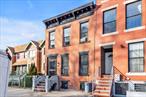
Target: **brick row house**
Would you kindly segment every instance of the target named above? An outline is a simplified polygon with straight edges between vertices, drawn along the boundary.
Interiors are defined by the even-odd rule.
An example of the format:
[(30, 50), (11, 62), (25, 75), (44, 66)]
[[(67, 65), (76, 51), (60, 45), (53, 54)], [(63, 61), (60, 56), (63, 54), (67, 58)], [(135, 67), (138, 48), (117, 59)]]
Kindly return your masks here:
[(13, 47), (8, 47), (8, 49), (10, 53), (11, 57), (12, 55), (11, 67), (10, 65), (11, 69), (11, 72), (16, 74), (18, 75), (22, 75), (26, 73), (28, 73), (29, 69), (32, 66), (30, 65), (35, 65), (36, 69), (38, 73), (43, 73), (44, 71), (44, 64), (45, 66), (44, 58), (45, 54), (44, 56), (44, 50), (45, 44), (44, 46), (45, 41), (41, 40), (42, 41), (30, 41), (30, 42), (26, 44), (20, 45)]
[[(110, 94), (111, 86), (114, 85), (116, 90), (113, 94), (121, 95), (125, 95), (126, 91), (129, 87), (128, 88), (128, 83), (132, 83), (135, 90), (138, 85), (144, 92), (146, 88), (146, 63), (146, 15), (146, 0), (96, 0), (96, 5), (92, 2), (71, 10), (48, 19), (42, 21), (46, 24), (45, 39), (45, 55), (46, 57), (45, 74), (50, 76), (57, 75), (59, 76), (61, 83), (61, 88), (67, 89), (71, 88), (79, 90), (79, 89), (83, 90), (85, 82), (96, 82), (96, 88), (94, 92), (95, 96), (109, 96)], [(112, 80), (113, 76), (116, 84), (109, 84)], [(126, 90), (121, 90), (123, 89), (122, 85), (126, 87)]]

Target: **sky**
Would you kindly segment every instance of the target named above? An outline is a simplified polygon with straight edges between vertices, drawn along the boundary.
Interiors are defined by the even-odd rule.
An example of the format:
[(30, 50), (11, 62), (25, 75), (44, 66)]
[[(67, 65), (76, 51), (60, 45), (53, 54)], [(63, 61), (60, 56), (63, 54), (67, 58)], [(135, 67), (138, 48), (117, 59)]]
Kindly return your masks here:
[(45, 39), (45, 26), (42, 21), (49, 18), (57, 15), (72, 9), (80, 6), (87, 3), (96, 0), (0, 0), (0, 49), (6, 49), (6, 47), (10, 46), (12, 47), (18, 45), (24, 44), (30, 42), (30, 40), (41, 40)]

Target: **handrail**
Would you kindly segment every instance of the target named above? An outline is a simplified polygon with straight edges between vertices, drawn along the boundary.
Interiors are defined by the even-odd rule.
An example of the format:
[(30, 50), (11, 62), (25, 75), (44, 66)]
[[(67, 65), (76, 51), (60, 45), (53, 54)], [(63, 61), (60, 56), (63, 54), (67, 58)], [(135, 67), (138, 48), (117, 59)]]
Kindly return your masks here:
[(114, 80), (114, 66), (112, 64), (111, 73), (110, 74), (112, 78), (111, 80), (110, 89), (110, 97), (112, 96), (112, 88)]
[(132, 89), (129, 90), (133, 90), (133, 88), (132, 86), (134, 86), (134, 83), (129, 79), (131, 78), (129, 78), (123, 74), (119, 69), (118, 71), (118, 67), (117, 69), (114, 65), (113, 68), (114, 66), (114, 72), (116, 70), (123, 76), (121, 77), (125, 77), (125, 80), (127, 80), (131, 83), (130, 87), (131, 85)]

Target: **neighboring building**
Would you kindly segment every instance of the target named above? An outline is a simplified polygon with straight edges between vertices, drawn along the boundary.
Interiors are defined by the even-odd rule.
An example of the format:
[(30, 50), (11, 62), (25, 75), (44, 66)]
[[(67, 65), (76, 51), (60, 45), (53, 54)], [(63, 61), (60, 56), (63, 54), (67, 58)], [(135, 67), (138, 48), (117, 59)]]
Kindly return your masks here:
[[(110, 95), (111, 86), (110, 86), (112, 71), (114, 72), (115, 82), (115, 90), (118, 86), (116, 82), (123, 83), (128, 83), (133, 82), (133, 88), (137, 86), (137, 85), (141, 85), (141, 90), (143, 90), (146, 80), (146, 34), (146, 0), (96, 0), (96, 8), (93, 3), (89, 3), (80, 7), (59, 15), (43, 21), (46, 26), (46, 41), (45, 45), (46, 53), (45, 51), (46, 59), (46, 73), (50, 76), (54, 75), (58, 75), (61, 81), (61, 87), (67, 89), (65, 88), (84, 89), (84, 83), (93, 81), (98, 80), (97, 87), (95, 91), (95, 95), (101, 95), (105, 96)], [(116, 90), (115, 94), (119, 92), (124, 95), (127, 87), (129, 86), (126, 86), (125, 90)], [(100, 87), (103, 84), (104, 82), (104, 86)], [(105, 85), (109, 84), (107, 87)]]
[(17, 74), (21, 75), (29, 71), (29, 69), (31, 65), (35, 65), (36, 68), (38, 73), (41, 73), (41, 65), (42, 65), (41, 61), (41, 57), (42, 57), (44, 56), (40, 53), (43, 53), (41, 52), (42, 46), (44, 49), (44, 41), (40, 40), (42, 41), (32, 41), (26, 44), (20, 45), (13, 47), (8, 47), (8, 49), (10, 53), (11, 57), (12, 55), (11, 68), (11, 72), (15, 72)]

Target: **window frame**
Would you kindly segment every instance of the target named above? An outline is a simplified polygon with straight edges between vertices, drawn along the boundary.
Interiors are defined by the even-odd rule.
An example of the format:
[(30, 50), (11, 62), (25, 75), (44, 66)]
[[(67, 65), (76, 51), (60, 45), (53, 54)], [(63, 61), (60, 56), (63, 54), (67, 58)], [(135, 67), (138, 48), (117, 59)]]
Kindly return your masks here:
[[(80, 36), (79, 34), (80, 40), (79, 38), (80, 43), (84, 43), (88, 42), (88, 38), (89, 30), (89, 20), (85, 20), (87, 21), (80, 22)], [(83, 33), (82, 30), (82, 24), (85, 24), (83, 23), (88, 23), (88, 27), (87, 25), (88, 31), (86, 32), (87, 34), (87, 39), (85, 41), (81, 41), (82, 37), (81, 37)], [(85, 35), (85, 32), (84, 33)]]
[[(131, 16), (128, 17), (127, 14), (127, 6), (133, 3), (140, 2), (141, 1), (141, 12), (142, 10), (142, 0), (135, 0), (137, 1), (131, 2), (125, 5), (126, 9), (125, 7), (125, 24), (126, 22), (125, 27), (126, 30), (131, 29), (138, 27), (141, 27), (142, 25), (142, 12), (139, 14), (138, 14)], [(138, 16), (141, 15), (141, 25), (139, 26), (128, 28), (127, 25), (127, 20), (128, 18), (132, 18)]]
[[(102, 27), (103, 25), (103, 34), (102, 32), (103, 35), (113, 33), (117, 31), (117, 7), (116, 7), (103, 11), (103, 20), (102, 23), (103, 21)], [(115, 10), (116, 11), (116, 15), (115, 18), (116, 16), (115, 20), (113, 20), (109, 22), (104, 22), (105, 17), (104, 13), (112, 10)], [(106, 24), (113, 23), (114, 21), (115, 25), (115, 31), (111, 32), (105, 32), (105, 27), (104, 29), (105, 25)]]
[[(83, 51), (85, 52), (80, 52), (79, 55), (79, 76), (89, 76), (89, 52), (87, 51)], [(87, 64), (87, 70), (86, 74), (81, 72), (81, 69), (82, 65), (86, 65), (85, 64), (81, 64), (81, 56), (85, 56), (83, 55), (87, 55), (87, 61), (86, 66)]]
[[(130, 47), (130, 44), (143, 43), (143, 53), (145, 54), (145, 47), (144, 46), (145, 46), (144, 41), (142, 41), (138, 42), (128, 43), (128, 72), (135, 73), (139, 72), (137, 73), (143, 73), (145, 70), (145, 68), (143, 68), (143, 71), (131, 71), (130, 68), (130, 58), (131, 60), (130, 55), (130, 49), (129, 51)], [(143, 56), (144, 57), (137, 57), (139, 58), (143, 58), (143, 67), (145, 67), (145, 55)], [(133, 57), (132, 59), (134, 59)]]
[[(55, 30), (51, 31), (49, 33), (49, 48), (51, 49), (55, 48)], [(54, 33), (54, 39), (51, 40), (51, 33)], [(54, 41), (54, 47), (51, 47), (51, 42)]]
[[(63, 45), (64, 47), (69, 46), (70, 46), (70, 41), (71, 31), (71, 27), (69, 26), (65, 27), (63, 29)], [(65, 37), (65, 29), (70, 29), (69, 36)], [(65, 38), (66, 38), (69, 37), (69, 44), (65, 44)]]

